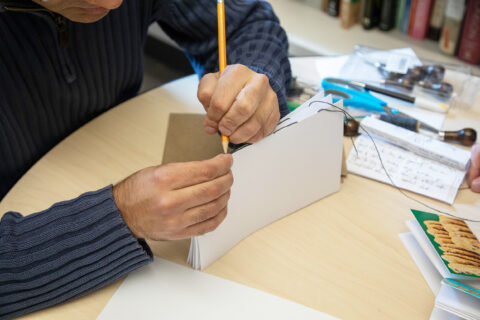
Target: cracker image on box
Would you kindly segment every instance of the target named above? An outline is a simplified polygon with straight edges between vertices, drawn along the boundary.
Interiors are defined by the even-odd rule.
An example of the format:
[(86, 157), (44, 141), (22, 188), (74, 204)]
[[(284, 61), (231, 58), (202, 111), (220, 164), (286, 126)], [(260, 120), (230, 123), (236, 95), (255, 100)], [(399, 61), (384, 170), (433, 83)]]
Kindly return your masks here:
[(447, 267), (452, 273), (474, 277), (480, 277), (480, 244), (478, 232), (474, 232), (467, 222), (460, 219), (435, 214), (412, 210), (415, 217), (433, 245), (435, 249), (444, 262)]

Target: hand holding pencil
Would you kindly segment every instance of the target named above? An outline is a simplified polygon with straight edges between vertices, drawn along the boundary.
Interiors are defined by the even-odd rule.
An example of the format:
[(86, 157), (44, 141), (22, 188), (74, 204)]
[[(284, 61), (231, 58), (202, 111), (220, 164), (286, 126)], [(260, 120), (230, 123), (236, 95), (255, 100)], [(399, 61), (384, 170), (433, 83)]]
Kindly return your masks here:
[(241, 64), (226, 65), (226, 42), (224, 0), (217, 0), (218, 31), (219, 65), (219, 72), (204, 75), (200, 81), (197, 96), (207, 112), (204, 125), (205, 131), (209, 134), (215, 134), (220, 131), (225, 152), (229, 141), (237, 144), (246, 142), (251, 143), (256, 142), (271, 133), (276, 126), (280, 117), (277, 95), (270, 86), (269, 79), (264, 74), (258, 73)]

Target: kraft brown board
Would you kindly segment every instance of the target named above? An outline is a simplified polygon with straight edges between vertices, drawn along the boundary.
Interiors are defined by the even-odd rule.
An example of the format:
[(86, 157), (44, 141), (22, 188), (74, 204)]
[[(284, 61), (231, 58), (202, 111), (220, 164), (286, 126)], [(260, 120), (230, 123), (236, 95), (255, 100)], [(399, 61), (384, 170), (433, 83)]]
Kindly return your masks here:
[(210, 135), (206, 134), (203, 128), (204, 114), (174, 113), (170, 114), (164, 150), (162, 163), (183, 162), (209, 159), (218, 154), (223, 153), (220, 135)]
[[(162, 164), (177, 162), (184, 162), (210, 159), (218, 154), (223, 153), (220, 137), (219, 135), (209, 135), (205, 133), (203, 128), (204, 114), (170, 113)], [(342, 177), (346, 176), (345, 156), (343, 154), (342, 159)]]

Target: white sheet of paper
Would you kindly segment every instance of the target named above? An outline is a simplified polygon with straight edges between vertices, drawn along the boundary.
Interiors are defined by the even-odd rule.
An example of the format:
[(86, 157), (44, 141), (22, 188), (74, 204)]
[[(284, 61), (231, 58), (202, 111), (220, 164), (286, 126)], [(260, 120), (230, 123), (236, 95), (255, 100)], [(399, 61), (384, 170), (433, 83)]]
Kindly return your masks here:
[(342, 56), (305, 57), (293, 57), (289, 59), (293, 76), (297, 77), (298, 81), (313, 85), (318, 85), (326, 77), (340, 77), (340, 71), (349, 57), (347, 54)]
[[(386, 50), (376, 50), (371, 52), (355, 54), (350, 55), (350, 59), (344, 65), (341, 70), (341, 73), (352, 80), (379, 82), (383, 79), (382, 74), (378, 71), (374, 64), (378, 62), (386, 64), (393, 61), (388, 57), (396, 56), (406, 62), (402, 65), (407, 68), (419, 65), (421, 65), (421, 61), (417, 57), (414, 51), (410, 48), (396, 48), (398, 49)], [(394, 67), (389, 69), (395, 69)]]
[(303, 319), (332, 320), (336, 318), (285, 299), (227, 280), (187, 268), (156, 257), (154, 262), (147, 266), (131, 273), (124, 281), (96, 320), (169, 319), (182, 320), (203, 319), (216, 320), (233, 319)]
[[(393, 182), (397, 187), (415, 192), (436, 199), (452, 204), (465, 175), (465, 171), (457, 169), (451, 167), (426, 158), (374, 138), (374, 140), (384, 165)], [(362, 134), (355, 140), (355, 144), (357, 152), (352, 148), (347, 159), (347, 167), (349, 172), (362, 176), (389, 184), (391, 183), (382, 166), (374, 145), (370, 138)]]
[(441, 285), (442, 277), (428, 257), (422, 249), (411, 232), (403, 233), (398, 235), (417, 266), (435, 296), (437, 295), (440, 289)]
[(366, 117), (361, 122), (361, 127), (367, 130), (370, 135), (378, 137), (410, 151), (416, 154), (447, 165), (462, 170), (466, 170), (468, 164), (470, 159), (470, 152), (464, 150), (452, 145), (438, 140), (406, 129), (378, 119), (373, 117)]
[(472, 320), (476, 320), (480, 319), (480, 300), (470, 295), (444, 284), (443, 283), (440, 291), (435, 301), (435, 306), (447, 311), (455, 314), (465, 319)]
[(343, 114), (324, 111), (316, 113), (308, 118), (277, 131), (259, 142), (237, 151), (233, 154), (234, 160), (232, 170), (235, 182), (232, 187), (227, 217), (217, 229), (207, 234), (192, 239), (188, 261), (197, 269), (203, 269), (223, 255), (241, 240), (253, 232), (330, 194), (339, 190), (342, 157), (343, 135)]

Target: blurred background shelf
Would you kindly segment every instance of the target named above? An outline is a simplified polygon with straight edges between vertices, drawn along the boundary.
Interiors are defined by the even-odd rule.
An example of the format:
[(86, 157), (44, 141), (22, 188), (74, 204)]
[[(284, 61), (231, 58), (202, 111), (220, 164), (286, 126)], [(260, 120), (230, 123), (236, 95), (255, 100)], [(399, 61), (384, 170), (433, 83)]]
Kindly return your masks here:
[(480, 75), (480, 67), (460, 61), (456, 57), (443, 54), (440, 50), (437, 42), (428, 39), (422, 40), (415, 40), (397, 30), (383, 31), (377, 29), (365, 30), (359, 23), (348, 29), (341, 29), (339, 18), (330, 16), (321, 10), (295, 0), (269, 0), (288, 35), (292, 48), (291, 55), (305, 55), (305, 53), (312, 55), (340, 55), (351, 54), (356, 44), (369, 46), (381, 49), (389, 49), (411, 47), (419, 57), (440, 62), (452, 64), (467, 65), (471, 67), (474, 74)]
[[(318, 8), (313, 7), (297, 0), (267, 0), (271, 4), (281, 23), (288, 35), (290, 44), (289, 56), (338, 55), (349, 54), (353, 52), (354, 46), (358, 44), (383, 49), (389, 49), (411, 47), (420, 58), (451, 64), (471, 66), (473, 74), (480, 76), (480, 70), (479, 66), (468, 64), (454, 57), (442, 53), (438, 46), (438, 42), (429, 39), (421, 40), (415, 40), (397, 30), (383, 31), (376, 28), (369, 30), (363, 29), (361, 25), (357, 24), (348, 29), (341, 29), (339, 18), (330, 16)], [(146, 46), (145, 80), (141, 91), (147, 90), (163, 83), (193, 72), (188, 61), (177, 44), (164, 33), (157, 24), (153, 24), (149, 30)]]

